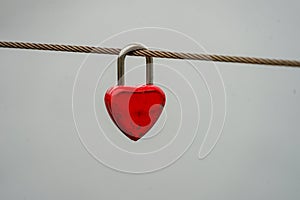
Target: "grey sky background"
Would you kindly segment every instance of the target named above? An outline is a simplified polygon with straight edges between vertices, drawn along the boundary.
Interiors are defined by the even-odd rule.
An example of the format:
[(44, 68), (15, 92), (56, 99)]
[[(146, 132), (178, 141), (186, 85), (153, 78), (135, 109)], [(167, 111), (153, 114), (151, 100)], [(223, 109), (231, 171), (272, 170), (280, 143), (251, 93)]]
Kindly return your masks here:
[[(85, 56), (80, 54), (40, 52), (33, 51), (0, 49), (0, 199), (167, 199), (300, 199), (300, 161), (299, 157), (300, 131), (299, 117), (300, 113), (300, 69), (276, 68), (252, 65), (230, 64), (218, 64), (225, 85), (227, 97), (227, 118), (221, 139), (211, 155), (202, 161), (197, 158), (201, 138), (200, 136), (180, 160), (166, 169), (153, 173), (141, 175), (132, 175), (114, 171), (100, 164), (87, 153), (78, 139), (72, 116), (71, 98), (73, 85), (76, 73)], [(243, 0), (229, 1), (129, 1), (22, 1), (0, 1), (0, 40), (91, 45), (96, 45), (112, 35), (132, 28), (151, 27), (160, 27), (173, 29), (184, 33), (192, 37), (210, 53), (290, 59), (300, 59), (300, 30), (299, 1), (247, 1)], [(187, 47), (174, 41), (174, 50), (188, 51)], [(159, 44), (159, 38), (145, 38), (148, 45)], [(102, 56), (103, 62), (99, 62), (99, 66), (111, 60), (112, 56)], [(116, 42), (115, 47), (123, 47)], [(171, 65), (176, 65), (175, 61), (170, 61)], [(206, 111), (201, 114), (206, 116)]]

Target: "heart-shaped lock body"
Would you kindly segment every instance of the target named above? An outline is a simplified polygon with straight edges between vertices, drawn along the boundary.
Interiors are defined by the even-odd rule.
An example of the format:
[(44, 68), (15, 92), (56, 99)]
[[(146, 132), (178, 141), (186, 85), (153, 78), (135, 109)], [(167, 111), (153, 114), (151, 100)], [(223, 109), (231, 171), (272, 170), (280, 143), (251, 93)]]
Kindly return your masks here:
[(137, 44), (133, 44), (122, 49), (118, 58), (118, 73), (117, 77), (118, 81), (118, 85), (107, 90), (104, 99), (107, 110), (112, 120), (121, 131), (130, 139), (136, 141), (145, 135), (153, 126), (158, 119), (162, 112), (166, 99), (164, 92), (158, 87), (153, 84), (153, 61), (152, 57), (146, 57), (146, 85), (134, 86), (124, 86), (124, 63), (126, 55), (132, 51), (142, 49), (146, 49), (143, 45)]
[(137, 141), (147, 133), (155, 123), (158, 119), (162, 112), (163, 108), (165, 104), (165, 95), (163, 91), (158, 87), (153, 85), (142, 85), (137, 87), (129, 86), (116, 86), (111, 88), (106, 92), (105, 97), (105, 104), (108, 112), (111, 118), (117, 126), (126, 136), (132, 140)]

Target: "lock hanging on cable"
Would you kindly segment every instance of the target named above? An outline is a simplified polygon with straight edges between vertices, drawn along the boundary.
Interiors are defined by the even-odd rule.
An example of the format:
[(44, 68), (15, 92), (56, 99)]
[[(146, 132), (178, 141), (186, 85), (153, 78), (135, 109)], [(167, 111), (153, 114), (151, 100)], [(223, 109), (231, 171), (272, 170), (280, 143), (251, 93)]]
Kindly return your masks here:
[(153, 126), (157, 121), (161, 114), (165, 104), (166, 98), (163, 90), (153, 84), (153, 58), (146, 56), (146, 84), (135, 86), (129, 86), (125, 85), (124, 67), (126, 55), (134, 50), (147, 49), (143, 44), (132, 44), (123, 48), (119, 53), (117, 65), (117, 85), (110, 88), (107, 91), (104, 98), (105, 104), (110, 117), (117, 127), (129, 138), (134, 141), (136, 141), (143, 137)]

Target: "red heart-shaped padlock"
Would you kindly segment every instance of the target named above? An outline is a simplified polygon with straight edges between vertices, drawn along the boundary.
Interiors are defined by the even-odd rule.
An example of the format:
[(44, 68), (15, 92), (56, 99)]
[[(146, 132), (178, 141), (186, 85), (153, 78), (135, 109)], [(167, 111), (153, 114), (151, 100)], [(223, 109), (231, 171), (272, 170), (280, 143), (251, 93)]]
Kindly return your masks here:
[(110, 117), (120, 130), (129, 138), (135, 141), (139, 140), (142, 137), (148, 132), (158, 119), (164, 107), (166, 98), (164, 92), (158, 87), (153, 85), (153, 61), (152, 57), (146, 56), (146, 85), (136, 86), (124, 86), (124, 65), (126, 54), (139, 49), (145, 49), (147, 48), (140, 44), (131, 44), (121, 50), (118, 57), (118, 71), (117, 75), (118, 85), (111, 88), (105, 93), (105, 104)]
[(108, 112), (111, 118), (117, 126), (126, 136), (132, 140), (137, 141), (147, 133), (155, 123), (158, 119), (164, 107), (166, 98), (164, 93), (159, 87), (152, 85), (143, 85), (135, 87), (133, 86), (125, 86), (121, 85), (119, 86), (115, 86), (106, 91), (105, 98), (105, 104)]

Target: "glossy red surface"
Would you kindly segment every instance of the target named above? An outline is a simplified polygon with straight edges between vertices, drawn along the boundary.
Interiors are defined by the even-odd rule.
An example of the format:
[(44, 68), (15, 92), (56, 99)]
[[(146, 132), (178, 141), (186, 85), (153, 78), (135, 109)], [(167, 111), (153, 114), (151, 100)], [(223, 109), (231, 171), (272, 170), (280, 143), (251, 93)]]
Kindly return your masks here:
[(107, 110), (110, 116), (113, 121), (117, 126), (126, 136), (132, 140), (137, 141), (147, 133), (152, 127), (158, 119), (163, 109), (166, 100), (164, 92), (158, 87), (153, 85), (143, 85), (139, 86), (115, 86), (107, 90), (106, 94), (104, 99)]

